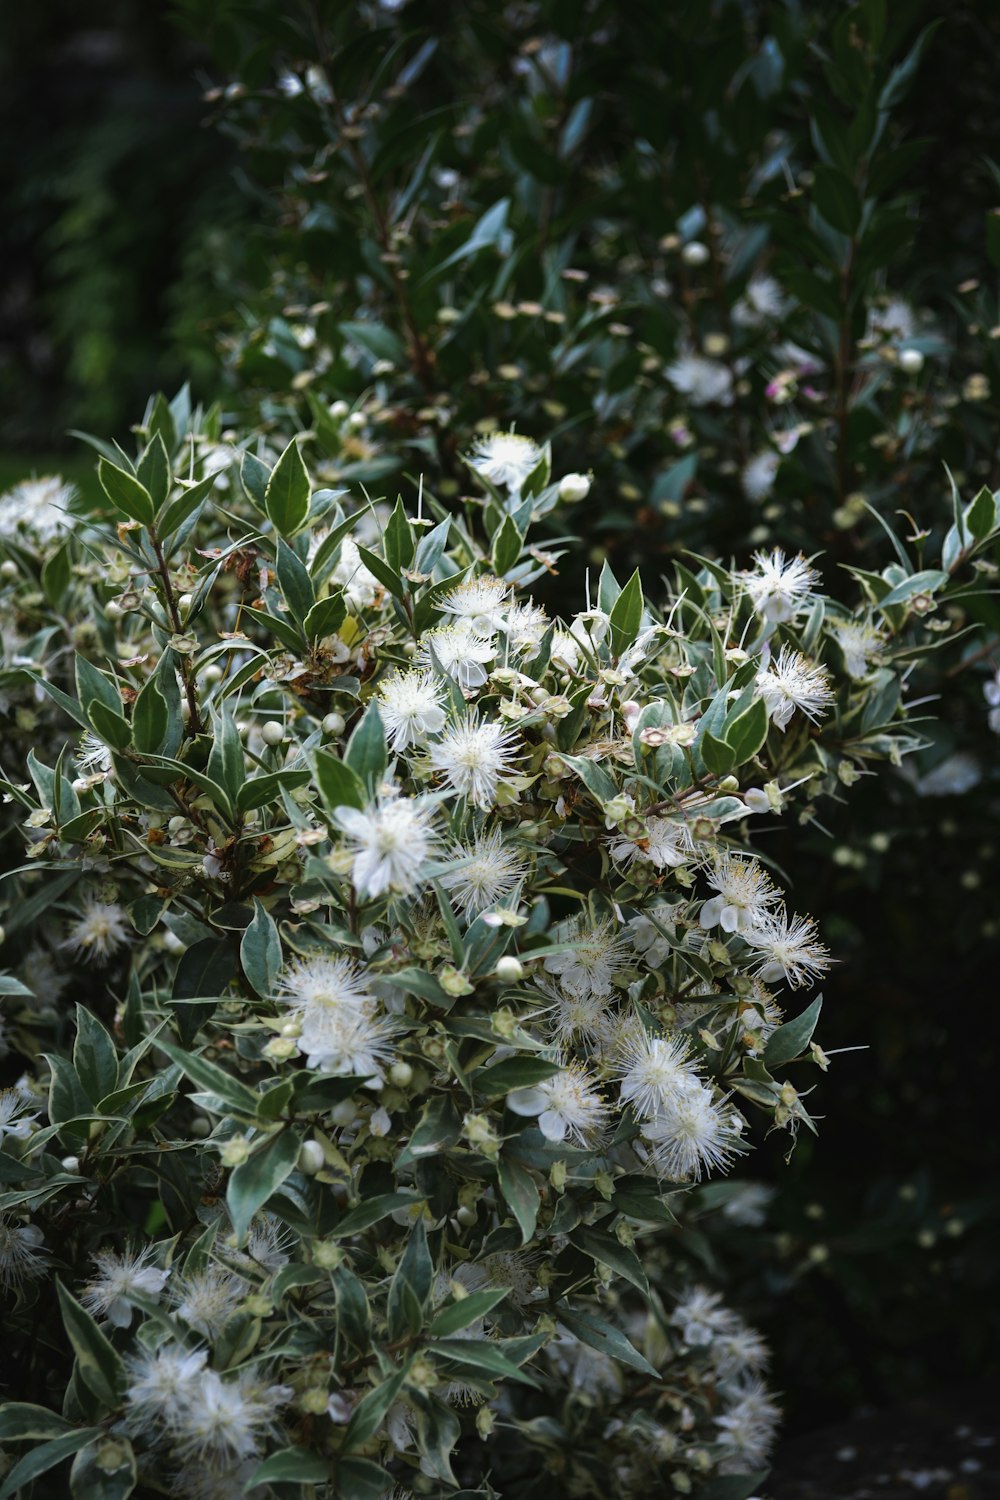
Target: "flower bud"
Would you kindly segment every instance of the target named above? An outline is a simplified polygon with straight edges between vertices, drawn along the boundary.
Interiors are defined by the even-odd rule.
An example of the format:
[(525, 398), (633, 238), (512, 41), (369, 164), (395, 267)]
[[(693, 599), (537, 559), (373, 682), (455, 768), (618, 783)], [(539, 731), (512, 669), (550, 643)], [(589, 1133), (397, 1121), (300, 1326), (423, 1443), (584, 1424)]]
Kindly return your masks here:
[(571, 503), (581, 501), (588, 495), (591, 485), (589, 476), (578, 473), (571, 473), (564, 476), (559, 482), (558, 493), (561, 500)]
[(324, 733), (330, 736), (336, 736), (342, 733), (345, 727), (345, 721), (342, 715), (336, 712), (331, 712), (324, 716), (322, 723), (322, 728)]
[(342, 399), (337, 399), (329, 406), (328, 411), (331, 418), (335, 421), (342, 421), (348, 414), (350, 408), (348, 402)]
[(299, 1169), (307, 1175), (314, 1175), (320, 1171), (325, 1163), (325, 1154), (321, 1143), (313, 1139), (303, 1142), (299, 1152), (298, 1161)]
[(502, 983), (516, 983), (524, 976), (524, 967), (518, 958), (512, 955), (504, 955), (498, 961), (495, 968), (495, 975)]
[[(124, 612), (121, 607), (115, 600), (110, 600), (104, 607), (103, 613), (106, 619), (113, 621), (122, 618)], [(4, 568), (8, 565), (4, 563)]]
[(15, 579), (19, 576), (19, 570), (17, 565), (12, 559), (7, 559), (0, 566), (0, 577), (5, 581), (11, 581)]
[(404, 1061), (400, 1061), (393, 1064), (389, 1070), (390, 1081), (399, 1088), (407, 1088), (412, 1081), (413, 1070), (410, 1064)]
[(281, 744), (285, 737), (285, 728), (279, 721), (267, 721), (261, 728), (261, 737), (268, 746), (275, 747)]
[(899, 366), (906, 374), (918, 374), (924, 366), (925, 358), (920, 350), (913, 348), (907, 348), (899, 352)]
[(80, 1170), (80, 1165), (79, 1158), (74, 1155), (68, 1155), (61, 1160), (61, 1166), (64, 1171), (70, 1174), (78, 1174)]
[(697, 267), (704, 265), (710, 258), (709, 248), (704, 243), (697, 241), (691, 241), (682, 248), (681, 255), (682, 259), (688, 266)]
[(193, 595), (189, 593), (184, 593), (178, 597), (178, 607), (182, 614), (186, 615), (191, 608), (193, 603)]

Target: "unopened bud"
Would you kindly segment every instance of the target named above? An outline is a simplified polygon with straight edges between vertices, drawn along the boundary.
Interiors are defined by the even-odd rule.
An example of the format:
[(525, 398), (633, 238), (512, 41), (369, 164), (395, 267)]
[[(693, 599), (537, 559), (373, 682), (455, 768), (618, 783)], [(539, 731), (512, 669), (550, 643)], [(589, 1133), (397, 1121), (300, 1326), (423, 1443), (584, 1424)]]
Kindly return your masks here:
[(496, 977), (503, 983), (515, 983), (524, 977), (524, 968), (518, 957), (511, 955), (504, 955), (497, 962), (495, 970)]
[(268, 721), (262, 726), (261, 733), (262, 738), (267, 745), (275, 747), (281, 744), (285, 737), (285, 728), (279, 721)]
[(681, 257), (686, 264), (695, 267), (704, 265), (710, 258), (709, 248), (704, 243), (697, 241), (692, 241), (685, 245), (681, 253)]
[(578, 473), (571, 473), (564, 476), (559, 482), (558, 493), (561, 500), (571, 503), (581, 501), (588, 495), (591, 485), (589, 476)]
[(320, 1171), (325, 1163), (325, 1154), (321, 1143), (313, 1139), (303, 1142), (299, 1152), (298, 1161), (299, 1169), (307, 1175), (313, 1176)]
[(342, 715), (336, 712), (331, 712), (324, 716), (322, 723), (322, 728), (325, 734), (332, 736), (340, 735), (343, 731), (345, 727), (345, 721)]

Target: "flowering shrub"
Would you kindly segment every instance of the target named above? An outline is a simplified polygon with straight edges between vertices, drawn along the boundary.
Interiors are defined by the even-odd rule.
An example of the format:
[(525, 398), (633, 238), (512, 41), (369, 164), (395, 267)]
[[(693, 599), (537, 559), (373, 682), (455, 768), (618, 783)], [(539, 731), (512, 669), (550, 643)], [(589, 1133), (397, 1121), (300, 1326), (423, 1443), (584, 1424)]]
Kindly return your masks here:
[[(935, 610), (968, 594), (967, 565), (996, 538), (996, 504), (987, 491), (956, 508), (939, 567), (904, 550), (880, 573), (858, 570), (852, 607), (824, 596), (816, 562), (773, 549), (732, 568), (690, 557), (657, 602), (606, 567), (565, 622), (540, 603), (559, 557), (558, 508), (590, 483), (577, 473), (553, 479), (549, 448), (510, 432), (470, 445), (466, 469), (477, 492), (446, 508), (423, 477), (392, 505), (311, 483), (306, 438), (274, 453), (257, 433), (221, 445), (217, 413), (192, 413), (184, 395), (149, 404), (135, 457), (98, 443), (107, 514), (71, 517), (48, 492), (0, 499), (6, 700), (31, 748), (5, 759), (5, 796), (27, 833), (26, 854), (5, 881), (4, 1041), (25, 1071), (0, 1098), (0, 1276), (12, 1304), (7, 1343), (21, 1376), (0, 1417), (2, 1441), (27, 1445), (0, 1486), (3, 1498), (72, 1455), (73, 1494), (228, 1496), (542, 1493), (631, 1495), (651, 1484), (737, 1500), (760, 1486), (777, 1417), (763, 1340), (694, 1275), (685, 1250), (688, 1189), (739, 1169), (762, 1133), (810, 1131), (809, 1069), (826, 1069), (814, 985), (832, 962), (815, 920), (793, 910), (756, 831), (815, 820), (818, 804), (920, 744), (903, 697), (911, 665), (957, 629)], [(733, 1202), (732, 1222), (754, 1224), (753, 1190)]]

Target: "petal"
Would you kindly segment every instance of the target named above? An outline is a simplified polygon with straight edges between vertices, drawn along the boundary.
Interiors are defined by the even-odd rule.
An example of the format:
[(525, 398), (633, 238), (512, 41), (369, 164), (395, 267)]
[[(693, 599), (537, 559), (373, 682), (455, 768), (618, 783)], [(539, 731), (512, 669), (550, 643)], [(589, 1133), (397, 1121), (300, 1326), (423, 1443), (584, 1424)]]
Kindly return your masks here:
[(507, 1105), (515, 1113), (522, 1116), (537, 1116), (545, 1107), (547, 1100), (545, 1095), (538, 1087), (527, 1087), (512, 1091), (507, 1096)]
[(556, 1143), (564, 1140), (567, 1132), (566, 1122), (562, 1115), (552, 1110), (546, 1110), (539, 1115), (538, 1122), (541, 1132), (548, 1140)]

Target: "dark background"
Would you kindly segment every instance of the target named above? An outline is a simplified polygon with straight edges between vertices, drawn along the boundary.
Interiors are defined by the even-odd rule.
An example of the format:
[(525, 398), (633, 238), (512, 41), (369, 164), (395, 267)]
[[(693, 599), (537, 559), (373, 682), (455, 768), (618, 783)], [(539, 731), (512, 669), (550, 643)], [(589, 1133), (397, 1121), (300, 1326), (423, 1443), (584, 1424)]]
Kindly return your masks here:
[[(753, 1169), (777, 1189), (766, 1232), (722, 1237), (722, 1273), (769, 1334), (792, 1431), (808, 1431), (856, 1410), (1000, 1375), (1000, 1300), (996, 1296), (997, 1197), (997, 809), (977, 794), (925, 799), (881, 777), (854, 791), (850, 808), (832, 808), (826, 834), (809, 834), (817, 858), (796, 856), (795, 907), (824, 914), (824, 936), (840, 960), (829, 981), (822, 1039), (827, 1050), (866, 1045), (839, 1057), (809, 1103), (824, 1119), (819, 1139), (804, 1138), (786, 1167), (784, 1139), (762, 1142)], [(55, 466), (84, 482), (91, 466), (69, 429), (122, 435), (151, 391), (191, 380), (196, 397), (215, 398), (220, 381), (216, 342), (261, 252), (254, 235), (261, 213), (233, 142), (206, 123), (205, 89), (221, 76), (207, 48), (174, 24), (168, 6), (125, 0), (91, 11), (69, 0), (0, 10), (0, 234), (0, 486)], [(931, 142), (919, 168), (926, 206), (919, 239), (928, 285), (981, 274), (980, 226), (996, 195), (981, 167), (996, 117), (995, 59), (1000, 51), (1000, 7), (969, 4), (952, 7), (933, 44), (933, 63), (906, 105), (913, 131)], [(787, 851), (777, 836), (763, 846), (788, 868)], [(888, 849), (873, 848), (865, 829), (889, 832)]]

